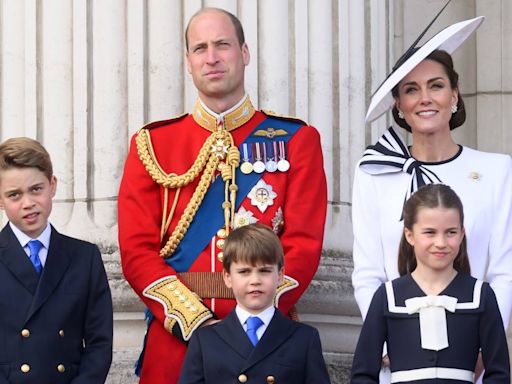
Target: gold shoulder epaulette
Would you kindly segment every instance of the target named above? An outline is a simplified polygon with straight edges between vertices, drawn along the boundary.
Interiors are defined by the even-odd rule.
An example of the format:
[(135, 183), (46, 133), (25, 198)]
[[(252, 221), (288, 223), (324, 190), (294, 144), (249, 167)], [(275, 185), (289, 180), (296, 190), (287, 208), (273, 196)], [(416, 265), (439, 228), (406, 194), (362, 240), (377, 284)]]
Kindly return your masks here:
[(274, 112), (275, 111), (266, 110), (262, 110), (260, 111), (266, 115), (266, 116), (278, 119), (284, 120), (291, 121), (302, 124), (303, 125), (309, 125), (305, 121), (296, 117), (291, 116), (279, 115)]
[(157, 121), (152, 122), (147, 124), (141, 128), (139, 129), (146, 129), (150, 130), (161, 126), (168, 125), (172, 123), (180, 120), (189, 115), (187, 114), (189, 113), (183, 113), (183, 114), (175, 116), (169, 119)]

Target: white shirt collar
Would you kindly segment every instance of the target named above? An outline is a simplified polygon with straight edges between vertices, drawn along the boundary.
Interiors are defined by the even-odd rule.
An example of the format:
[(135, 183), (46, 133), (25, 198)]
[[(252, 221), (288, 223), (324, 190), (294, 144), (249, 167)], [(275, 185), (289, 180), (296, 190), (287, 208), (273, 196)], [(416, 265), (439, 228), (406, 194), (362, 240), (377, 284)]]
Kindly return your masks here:
[(11, 222), (9, 220), (9, 224), (14, 234), (20, 243), (22, 247), (25, 247), (30, 240), (39, 240), (43, 245), (47, 249), (49, 249), (50, 238), (51, 234), (51, 226), (48, 222), (42, 233), (35, 239), (33, 239), (27, 235), (18, 228)]
[(242, 325), (243, 326), (244, 326), (246, 322), (248, 317), (252, 316), (256, 316), (260, 318), (263, 322), (266, 328), (269, 324), (276, 310), (274, 306), (272, 305), (261, 312), (257, 314), (252, 314), (243, 309), (238, 305), (237, 305), (235, 309), (235, 311), (239, 320)]

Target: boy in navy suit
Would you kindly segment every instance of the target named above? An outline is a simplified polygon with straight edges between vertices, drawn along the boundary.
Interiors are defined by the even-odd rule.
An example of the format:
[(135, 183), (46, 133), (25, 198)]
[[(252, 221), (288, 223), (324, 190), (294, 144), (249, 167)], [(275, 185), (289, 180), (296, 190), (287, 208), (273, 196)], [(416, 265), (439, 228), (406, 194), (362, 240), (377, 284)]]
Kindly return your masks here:
[(113, 322), (112, 315), (112, 300), (105, 271), (98, 248), (93, 244), (68, 237), (57, 232), (48, 222), (57, 183), (48, 152), (35, 140), (20, 137), (7, 140), (0, 145), (0, 208), (4, 210), (9, 221), (0, 233), (0, 354), (0, 384), (63, 384), (68, 383), (79, 384), (104, 383), (111, 363)]
[(290, 320), (279, 312), (273, 304), (284, 291), (276, 292), (277, 288), (283, 280), (284, 265), (283, 250), (279, 239), (270, 228), (259, 224), (250, 224), (234, 230), (228, 237), (224, 245), (223, 274), (225, 285), (232, 290), (237, 302), (235, 309), (223, 320), (215, 324), (198, 329), (191, 338), (179, 381), (180, 384), (213, 384), (233, 382), (247, 383), (312, 384), (330, 383), (322, 352), (318, 331), (313, 327)]

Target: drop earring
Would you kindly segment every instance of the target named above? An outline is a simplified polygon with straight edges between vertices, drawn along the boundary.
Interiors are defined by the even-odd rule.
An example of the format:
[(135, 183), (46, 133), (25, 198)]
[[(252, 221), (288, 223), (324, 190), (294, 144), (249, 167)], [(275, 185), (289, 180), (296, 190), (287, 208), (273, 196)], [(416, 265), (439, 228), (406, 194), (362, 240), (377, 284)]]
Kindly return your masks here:
[[(398, 110), (398, 116), (400, 119), (404, 119), (404, 113), (400, 110)], [(453, 108), (452, 109), (453, 111)]]
[(452, 114), (455, 114), (458, 110), (458, 108), (456, 104), (454, 104), (453, 106), (452, 104), (451, 110)]

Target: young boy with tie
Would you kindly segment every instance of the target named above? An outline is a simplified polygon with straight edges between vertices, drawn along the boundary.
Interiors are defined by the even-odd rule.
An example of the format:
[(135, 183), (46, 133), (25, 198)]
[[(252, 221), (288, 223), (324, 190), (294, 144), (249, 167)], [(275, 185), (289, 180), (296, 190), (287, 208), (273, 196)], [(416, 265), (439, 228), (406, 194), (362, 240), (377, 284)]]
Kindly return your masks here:
[(284, 265), (283, 250), (279, 239), (270, 228), (260, 224), (250, 224), (234, 230), (228, 237), (224, 245), (223, 274), (225, 285), (233, 291), (237, 304), (234, 310), (223, 320), (215, 324), (198, 329), (192, 336), (179, 380), (179, 384), (224, 383), (236, 381), (242, 383), (270, 383), (317, 384), (330, 383), (322, 352), (318, 331), (312, 327), (289, 319), (276, 310), (274, 303), (284, 291), (276, 292), (283, 279)]
[(72, 384), (87, 383), (104, 383), (112, 360), (112, 334), (113, 330), (112, 301), (107, 278), (99, 250), (96, 245), (59, 234), (48, 221), (57, 184), (49, 155), (43, 146), (35, 140), (21, 137), (7, 140), (0, 145), (0, 208), (4, 210), (9, 221), (0, 233), (0, 296), (0, 384), (33, 383)]

